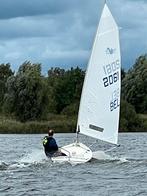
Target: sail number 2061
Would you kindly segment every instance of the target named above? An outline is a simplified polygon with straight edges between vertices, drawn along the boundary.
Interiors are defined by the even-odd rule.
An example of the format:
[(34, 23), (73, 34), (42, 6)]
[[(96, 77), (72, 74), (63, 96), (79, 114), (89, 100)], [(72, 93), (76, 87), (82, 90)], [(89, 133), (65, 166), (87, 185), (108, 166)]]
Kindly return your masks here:
[(105, 87), (106, 87), (113, 84), (114, 83), (116, 83), (119, 79), (119, 71), (116, 72), (108, 76), (103, 78), (104, 86)]

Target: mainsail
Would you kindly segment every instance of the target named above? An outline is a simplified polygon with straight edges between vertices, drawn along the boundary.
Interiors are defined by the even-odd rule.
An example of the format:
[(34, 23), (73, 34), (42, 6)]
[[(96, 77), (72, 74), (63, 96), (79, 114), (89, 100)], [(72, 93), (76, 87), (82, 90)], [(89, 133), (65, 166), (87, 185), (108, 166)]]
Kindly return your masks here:
[(117, 144), (118, 134), (119, 119), (120, 101), (120, 95), (121, 73), (121, 59), (120, 54), (119, 33), (119, 29), (106, 3), (103, 9), (96, 34), (95, 40), (93, 46), (92, 51), (87, 70), (84, 82), (80, 104), (78, 119), (77, 124), (77, 129), (83, 134), (89, 136), (108, 142), (112, 143)]

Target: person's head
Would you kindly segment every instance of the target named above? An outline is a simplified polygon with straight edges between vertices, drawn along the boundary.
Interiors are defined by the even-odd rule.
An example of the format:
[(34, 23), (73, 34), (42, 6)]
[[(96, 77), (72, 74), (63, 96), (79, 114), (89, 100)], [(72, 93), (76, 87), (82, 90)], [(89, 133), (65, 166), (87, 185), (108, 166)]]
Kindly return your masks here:
[(48, 134), (49, 136), (53, 136), (54, 132), (52, 129), (49, 129)]

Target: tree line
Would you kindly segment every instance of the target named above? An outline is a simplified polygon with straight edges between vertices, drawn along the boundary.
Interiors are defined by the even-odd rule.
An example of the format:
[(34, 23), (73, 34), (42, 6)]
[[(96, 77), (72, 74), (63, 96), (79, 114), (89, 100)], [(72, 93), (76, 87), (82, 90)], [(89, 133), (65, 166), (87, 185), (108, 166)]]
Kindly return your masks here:
[(48, 113), (59, 114), (75, 115), (77, 114), (80, 97), (82, 87), (85, 74), (85, 71), (84, 71), (78, 67), (67, 70), (62, 69), (58, 67), (52, 68), (48, 71), (48, 77), (41, 75), (41, 64), (33, 64), (30, 62), (24, 62), (18, 69), (17, 73), (12, 72), (10, 64), (0, 64), (0, 89), (1, 93), (0, 102), (0, 110), (2, 114), (9, 115), (13, 115), (19, 120), (23, 122), (30, 120), (36, 120), (47, 119)]
[[(41, 75), (41, 64), (35, 64), (27, 61), (20, 65), (18, 70), (15, 74), (11, 69), (11, 65), (9, 63), (5, 64), (0, 64), (0, 114), (8, 116), (12, 116), (16, 119), (22, 122), (37, 120), (47, 120), (50, 113), (51, 114), (56, 114), (77, 117), (80, 99), (85, 73), (85, 71), (78, 67), (67, 70), (57, 67), (49, 69), (47, 76)], [(120, 128), (120, 130), (127, 131), (143, 129), (143, 123), (138, 114), (139, 113), (147, 114), (147, 55), (141, 55), (136, 61), (132, 68), (126, 72), (122, 69), (122, 88)]]

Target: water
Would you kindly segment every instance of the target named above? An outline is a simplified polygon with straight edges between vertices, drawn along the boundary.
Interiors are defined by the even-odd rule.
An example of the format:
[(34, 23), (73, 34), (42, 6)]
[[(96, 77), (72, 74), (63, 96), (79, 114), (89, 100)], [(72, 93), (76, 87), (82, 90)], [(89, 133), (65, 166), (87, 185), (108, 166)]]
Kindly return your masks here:
[[(92, 150), (97, 150), (101, 149), (103, 152), (96, 153), (100, 160), (93, 160), (88, 163), (73, 166), (69, 164), (54, 164), (45, 157), (42, 146), (41, 139), (44, 135), (0, 135), (0, 196), (33, 196), (31, 195), (40, 196), (84, 196), (89, 196), (93, 195), (100, 196), (147, 196), (147, 133), (121, 133), (119, 136), (120, 147), (106, 153), (104, 153), (105, 150), (113, 146), (100, 142), (92, 147)], [(64, 145), (73, 142), (74, 134), (56, 134), (55, 136), (59, 145)], [(85, 144), (90, 145), (94, 140), (83, 136), (80, 138)]]

